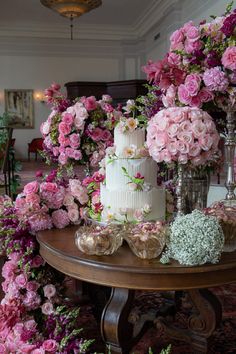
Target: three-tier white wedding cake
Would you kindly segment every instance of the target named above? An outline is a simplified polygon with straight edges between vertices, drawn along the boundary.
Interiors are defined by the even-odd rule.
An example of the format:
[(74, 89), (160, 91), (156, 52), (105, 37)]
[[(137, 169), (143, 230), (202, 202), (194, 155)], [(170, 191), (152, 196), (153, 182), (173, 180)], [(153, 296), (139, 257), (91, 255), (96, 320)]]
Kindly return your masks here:
[(157, 164), (149, 155), (144, 146), (145, 140), (145, 130), (138, 128), (133, 130), (123, 131), (120, 123), (115, 127), (114, 136), (114, 148), (107, 152), (105, 160), (106, 179), (104, 184), (101, 184), (101, 202), (103, 206), (102, 221), (115, 220), (119, 221), (156, 220), (165, 220), (165, 190), (161, 187), (157, 187)]

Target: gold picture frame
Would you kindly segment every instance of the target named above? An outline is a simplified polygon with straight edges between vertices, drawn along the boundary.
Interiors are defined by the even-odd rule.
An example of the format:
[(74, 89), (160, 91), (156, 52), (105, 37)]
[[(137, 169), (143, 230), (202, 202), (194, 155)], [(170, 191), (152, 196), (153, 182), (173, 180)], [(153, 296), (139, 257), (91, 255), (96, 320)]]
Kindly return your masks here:
[(34, 128), (34, 111), (33, 90), (29, 89), (30, 90), (22, 89), (6, 89), (5, 92), (5, 110), (9, 117), (9, 126), (10, 126), (16, 129), (30, 129)]

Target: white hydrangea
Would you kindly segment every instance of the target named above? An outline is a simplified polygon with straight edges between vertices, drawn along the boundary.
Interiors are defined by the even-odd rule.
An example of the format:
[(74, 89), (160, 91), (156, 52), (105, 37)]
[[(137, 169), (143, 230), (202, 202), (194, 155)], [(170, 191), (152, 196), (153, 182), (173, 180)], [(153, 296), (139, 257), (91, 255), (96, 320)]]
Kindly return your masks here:
[(224, 235), (221, 227), (215, 217), (207, 216), (198, 210), (194, 210), (191, 214), (177, 217), (171, 225), (169, 239), (167, 243), (167, 250), (163, 255), (161, 259), (161, 263), (167, 263), (171, 257), (176, 260), (181, 264), (190, 266), (201, 265), (207, 263), (216, 263), (219, 261), (224, 245)]

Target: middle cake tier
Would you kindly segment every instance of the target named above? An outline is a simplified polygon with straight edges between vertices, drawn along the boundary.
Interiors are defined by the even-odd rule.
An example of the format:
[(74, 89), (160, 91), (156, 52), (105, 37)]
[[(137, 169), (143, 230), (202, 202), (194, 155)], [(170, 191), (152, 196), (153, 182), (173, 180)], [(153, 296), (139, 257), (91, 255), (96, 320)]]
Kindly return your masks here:
[(123, 168), (126, 170), (129, 176), (134, 177), (139, 173), (144, 179), (145, 183), (149, 184), (153, 187), (157, 187), (157, 164), (153, 159), (149, 157), (134, 159), (120, 159), (112, 160), (110, 163), (107, 158), (106, 165), (106, 189), (110, 191), (121, 190), (130, 190), (129, 184), (130, 180), (125, 174)]

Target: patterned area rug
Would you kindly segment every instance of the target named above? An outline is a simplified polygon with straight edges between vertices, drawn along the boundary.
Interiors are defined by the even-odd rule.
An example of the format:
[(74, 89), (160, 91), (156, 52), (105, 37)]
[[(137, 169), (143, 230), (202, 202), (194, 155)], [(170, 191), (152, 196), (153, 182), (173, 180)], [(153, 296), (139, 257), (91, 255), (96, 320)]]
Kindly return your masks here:
[[(213, 333), (212, 342), (209, 351), (210, 354), (236, 354), (236, 284), (232, 284), (223, 287), (219, 287), (211, 289), (222, 303), (223, 311), (223, 317), (220, 327)], [(130, 352), (132, 354), (147, 354), (150, 347), (151, 347), (154, 354), (160, 353), (161, 349), (167, 347), (171, 342), (172, 348), (171, 354), (198, 354), (190, 347), (192, 346), (182, 342), (170, 340), (164, 333), (160, 333), (156, 328), (152, 327), (145, 334)], [(94, 338), (95, 342), (90, 352), (105, 353), (105, 349), (100, 336), (99, 327), (93, 315), (93, 308), (91, 304), (81, 306), (80, 316), (81, 320), (81, 325), (84, 329), (84, 337), (89, 338)], [(166, 300), (158, 293), (150, 292), (140, 293), (137, 294), (133, 310), (132, 309), (133, 316), (141, 315), (137, 311), (144, 313), (150, 309), (151, 305), (158, 309)], [(179, 313), (176, 315), (174, 324), (185, 328), (187, 321), (187, 310)]]

